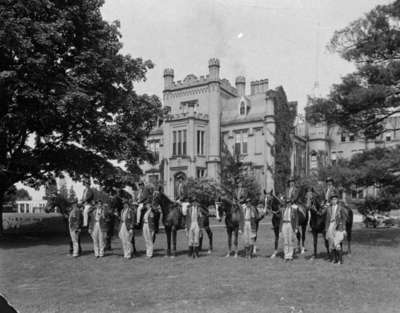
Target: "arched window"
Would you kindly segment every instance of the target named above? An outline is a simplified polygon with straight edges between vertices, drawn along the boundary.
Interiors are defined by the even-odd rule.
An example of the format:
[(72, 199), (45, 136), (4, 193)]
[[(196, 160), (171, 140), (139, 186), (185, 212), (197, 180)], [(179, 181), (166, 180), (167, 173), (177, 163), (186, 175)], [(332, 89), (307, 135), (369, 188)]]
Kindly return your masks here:
[(245, 115), (246, 112), (244, 111), (246, 111), (245, 102), (243, 101), (241, 101), (240, 106), (240, 115)]

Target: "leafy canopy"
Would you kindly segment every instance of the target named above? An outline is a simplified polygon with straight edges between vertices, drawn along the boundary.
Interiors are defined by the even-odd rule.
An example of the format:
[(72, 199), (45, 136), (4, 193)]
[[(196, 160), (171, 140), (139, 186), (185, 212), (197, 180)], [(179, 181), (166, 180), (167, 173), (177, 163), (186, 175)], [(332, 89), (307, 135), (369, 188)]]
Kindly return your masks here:
[(333, 85), (331, 92), (327, 98), (317, 98), (311, 100), (313, 104), (308, 110), (308, 118), (315, 121), (323, 119), (338, 125), (347, 130), (354, 133), (361, 133), (366, 136), (372, 138), (381, 133), (384, 128), (384, 120), (400, 111), (400, 83), (400, 1), (398, 0), (390, 4), (378, 6), (361, 18), (353, 22), (343, 29), (335, 32), (329, 46), (330, 50), (338, 53), (346, 60), (355, 64), (356, 71), (343, 77), (341, 83)]
[[(122, 185), (132, 182), (133, 176), (141, 173), (138, 163), (145, 159), (151, 161), (151, 154), (145, 148), (145, 138), (155, 124), (160, 113), (160, 102), (156, 96), (138, 95), (134, 90), (134, 83), (145, 79), (146, 72), (154, 66), (152, 62), (119, 53), (122, 47), (118, 22), (109, 23), (102, 19), (100, 9), (104, 0), (72, 0), (68, 1), (54, 0), (5, 0), (0, 5), (0, 195), (16, 182), (41, 183), (53, 175), (65, 170), (74, 179), (79, 180), (83, 174), (93, 176), (102, 185)], [(107, 160), (124, 161), (125, 170)]]

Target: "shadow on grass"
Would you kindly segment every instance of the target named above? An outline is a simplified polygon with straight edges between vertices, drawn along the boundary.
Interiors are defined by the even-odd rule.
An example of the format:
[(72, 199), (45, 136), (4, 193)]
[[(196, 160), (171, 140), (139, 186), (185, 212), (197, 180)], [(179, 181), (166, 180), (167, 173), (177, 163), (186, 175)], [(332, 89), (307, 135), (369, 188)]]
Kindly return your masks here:
[(375, 228), (377, 229), (369, 228), (364, 228), (353, 231), (352, 238), (352, 242), (362, 245), (376, 246), (396, 247), (400, 245), (400, 228)]

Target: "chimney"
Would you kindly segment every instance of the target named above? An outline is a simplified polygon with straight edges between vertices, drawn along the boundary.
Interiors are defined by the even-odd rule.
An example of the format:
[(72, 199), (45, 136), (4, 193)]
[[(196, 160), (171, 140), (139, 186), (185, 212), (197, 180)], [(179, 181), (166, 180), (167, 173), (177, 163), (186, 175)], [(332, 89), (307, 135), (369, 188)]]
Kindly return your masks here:
[(269, 88), (269, 80), (267, 79), (263, 79), (258, 81), (253, 81), (249, 84), (251, 84), (251, 95), (259, 94), (261, 93), (265, 93)]
[(208, 64), (209, 62), (209, 78), (212, 80), (219, 80), (219, 75), (220, 63), (218, 59), (216, 58), (210, 58)]
[(235, 84), (239, 97), (245, 96), (245, 77), (241, 76), (238, 76), (235, 81)]
[(170, 68), (168, 68), (164, 70), (164, 76), (163, 74), (164, 80), (164, 89), (168, 89), (172, 87), (174, 82), (174, 70)]

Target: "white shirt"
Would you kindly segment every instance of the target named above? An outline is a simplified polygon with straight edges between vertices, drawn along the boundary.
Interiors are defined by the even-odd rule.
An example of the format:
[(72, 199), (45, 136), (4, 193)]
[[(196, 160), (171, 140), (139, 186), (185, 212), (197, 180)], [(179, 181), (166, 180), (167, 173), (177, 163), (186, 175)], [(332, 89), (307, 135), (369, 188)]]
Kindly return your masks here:
[(283, 222), (284, 221), (291, 221), (291, 206), (288, 206), (285, 211), (284, 214)]
[(198, 213), (198, 208), (197, 206), (193, 206), (192, 209), (191, 222), (193, 223), (197, 223), (198, 219), (197, 221)]
[(335, 221), (336, 214), (337, 210), (337, 204), (333, 206), (332, 207), (331, 222)]

